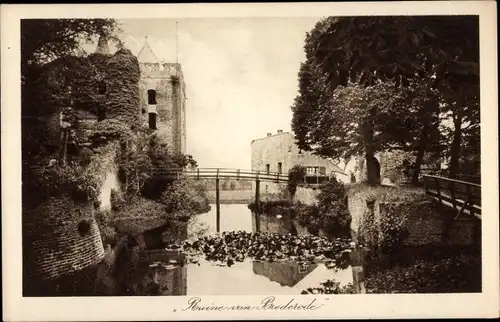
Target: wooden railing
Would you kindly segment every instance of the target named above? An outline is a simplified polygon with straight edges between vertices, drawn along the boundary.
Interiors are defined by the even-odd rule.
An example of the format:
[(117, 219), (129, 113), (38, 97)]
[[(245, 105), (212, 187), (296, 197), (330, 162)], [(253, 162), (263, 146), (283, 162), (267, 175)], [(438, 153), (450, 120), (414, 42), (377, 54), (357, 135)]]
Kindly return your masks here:
[(451, 207), (457, 211), (457, 217), (462, 214), (466, 214), (481, 218), (481, 185), (476, 183), (447, 178), (445, 177), (430, 175), (423, 175), (426, 194), (440, 201), (441, 204), (446, 206)]
[(288, 175), (283, 173), (273, 172), (265, 172), (239, 169), (219, 168), (197, 168), (193, 169), (171, 168), (165, 168), (167, 169), (154, 170), (152, 174), (155, 176), (160, 177), (173, 178), (171, 179), (186, 177), (198, 180), (205, 179), (226, 179), (247, 180), (266, 181), (282, 183), (288, 182)]
[[(422, 179), (425, 175), (430, 176), (447, 177), (448, 171), (447, 169), (436, 169), (424, 168), (420, 170), (420, 176)], [(475, 175), (461, 174), (457, 174), (455, 177), (456, 180), (464, 181), (470, 183), (481, 184), (481, 176)]]

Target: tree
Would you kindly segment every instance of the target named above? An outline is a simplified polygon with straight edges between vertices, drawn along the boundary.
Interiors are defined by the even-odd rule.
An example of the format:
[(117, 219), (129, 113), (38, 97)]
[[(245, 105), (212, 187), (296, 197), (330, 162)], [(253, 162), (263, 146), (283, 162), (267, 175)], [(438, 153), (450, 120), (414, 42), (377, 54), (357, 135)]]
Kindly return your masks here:
[[(460, 125), (464, 118), (466, 96), (475, 96), (478, 91), (479, 58), (478, 45), (478, 18), (473, 16), (429, 16), (367, 17), (329, 17), (318, 22), (313, 30), (307, 34), (305, 43), (306, 63), (299, 73), (299, 79), (307, 79), (311, 74), (315, 74), (321, 84), (316, 90), (303, 90), (305, 84), (312, 81), (299, 81), (301, 95), (305, 97), (301, 103), (315, 106), (317, 102), (324, 104), (325, 96), (331, 95), (338, 86), (347, 86), (349, 82), (358, 84), (364, 87), (376, 86), (378, 82), (393, 83), (396, 88), (409, 87), (418, 82), (424, 90), (424, 95), (428, 100), (421, 105), (419, 144), (418, 150), (422, 153), (429, 144), (429, 127), (435, 127), (435, 108), (445, 106), (454, 115), (455, 131), (451, 152), (450, 173), (456, 172), (461, 135)], [(310, 145), (310, 133), (298, 127), (299, 145)], [(367, 148), (371, 145), (371, 121), (369, 117), (364, 124)], [(439, 91), (439, 98), (446, 98), (448, 105), (437, 105), (434, 91)], [(324, 142), (315, 142), (318, 151), (323, 148)], [(296, 117), (296, 124), (307, 115), (303, 114)], [(309, 120), (312, 128), (317, 120)], [(370, 150), (366, 155), (370, 158)], [(325, 95), (318, 94), (325, 91)]]
[(438, 110), (435, 105), (428, 104), (432, 101), (422, 93), (420, 82), (413, 82), (408, 88), (395, 88), (394, 83), (377, 80), (374, 85), (366, 87), (350, 82), (345, 86), (338, 86), (331, 94), (327, 91), (324, 81), (326, 76), (319, 74), (323, 71), (316, 69), (314, 63), (309, 60), (303, 64), (299, 73), (299, 94), (292, 107), (293, 114), (292, 127), (297, 136), (299, 148), (313, 151), (318, 154), (330, 158), (348, 160), (357, 155), (366, 155), (368, 183), (375, 184), (380, 182), (380, 166), (374, 156), (376, 152), (398, 149), (406, 151), (418, 151), (417, 159), (422, 160), (424, 151), (431, 144), (425, 144), (430, 135), (439, 142), (437, 123)]
[(121, 30), (116, 20), (112, 19), (23, 19), (21, 22), (21, 55), (22, 75), (26, 71), (25, 68), (34, 65), (39, 65), (70, 54), (79, 54), (83, 53), (81, 46), (82, 42), (90, 42), (97, 36), (102, 36), (115, 41), (121, 47), (121, 41), (116, 37), (116, 33)]

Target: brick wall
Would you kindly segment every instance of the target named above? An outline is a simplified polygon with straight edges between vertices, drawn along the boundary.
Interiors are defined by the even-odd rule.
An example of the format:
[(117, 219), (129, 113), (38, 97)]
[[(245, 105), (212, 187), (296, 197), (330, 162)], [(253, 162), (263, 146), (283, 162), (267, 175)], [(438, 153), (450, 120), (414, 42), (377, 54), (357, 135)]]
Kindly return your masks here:
[[(53, 198), (49, 199), (43, 204), (28, 213), (23, 214), (23, 230), (24, 241), (23, 248), (25, 260), (23, 264), (28, 274), (34, 278), (51, 279), (64, 274), (69, 274), (85, 268), (101, 261), (104, 256), (104, 250), (99, 230), (93, 215), (94, 210), (92, 205), (76, 204), (68, 196), (57, 199)], [(90, 228), (81, 235), (79, 231), (79, 224), (83, 221), (88, 222)]]
[[(393, 203), (375, 202), (372, 216), (368, 215), (370, 211), (367, 206), (366, 201), (360, 194), (348, 196), (348, 208), (352, 218), (351, 225), (351, 230), (353, 234), (353, 239), (356, 240), (360, 237), (365, 240), (370, 236), (360, 236), (364, 233), (359, 229), (363, 225), (369, 225), (371, 229), (380, 230), (380, 219), (386, 217), (401, 214), (402, 221), (404, 217), (405, 226), (409, 233), (404, 245), (411, 246), (431, 246), (440, 245), (444, 242), (442, 238), (446, 219), (455, 214), (451, 211), (438, 209), (434, 203), (425, 201), (411, 205), (400, 203)], [(449, 244), (454, 245), (471, 245), (474, 241), (474, 218), (465, 216), (460, 219), (452, 223)]]

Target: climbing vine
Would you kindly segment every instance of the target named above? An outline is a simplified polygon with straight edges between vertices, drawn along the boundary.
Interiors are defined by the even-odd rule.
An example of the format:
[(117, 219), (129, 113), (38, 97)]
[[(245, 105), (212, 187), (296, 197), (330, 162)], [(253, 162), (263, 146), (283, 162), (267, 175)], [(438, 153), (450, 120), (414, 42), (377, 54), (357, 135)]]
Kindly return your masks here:
[(123, 49), (116, 52), (114, 56), (110, 58), (107, 64), (107, 72), (106, 79), (108, 80), (107, 85), (106, 103), (107, 117), (121, 121), (134, 127), (138, 127), (140, 120), (140, 98), (139, 91), (140, 67), (137, 59), (128, 49)]

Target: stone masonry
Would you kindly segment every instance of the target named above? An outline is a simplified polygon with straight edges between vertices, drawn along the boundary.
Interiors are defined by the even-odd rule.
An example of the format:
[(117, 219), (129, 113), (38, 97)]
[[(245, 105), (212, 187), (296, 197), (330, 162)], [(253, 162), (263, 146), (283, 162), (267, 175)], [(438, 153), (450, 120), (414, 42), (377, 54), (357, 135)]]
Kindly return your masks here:
[(24, 237), (36, 236), (36, 239), (32, 240), (26, 254), (28, 260), (35, 265), (24, 266), (34, 271), (29, 272), (29, 276), (45, 279), (52, 279), (64, 274), (69, 274), (98, 263), (104, 258), (104, 250), (99, 230), (94, 217), (94, 210), (92, 204), (75, 203), (68, 195), (60, 198), (51, 198), (35, 209), (23, 215)]
[[(137, 56), (140, 64), (141, 72), (140, 90), (141, 92), (141, 106), (142, 118), (144, 126), (148, 126), (149, 114), (152, 113), (156, 114), (156, 123), (157, 133), (161, 139), (169, 143), (173, 150), (182, 153), (186, 153), (186, 95), (184, 78), (180, 63), (166, 63), (159, 60), (146, 42)], [(148, 90), (155, 90), (156, 104), (149, 104), (148, 99)]]
[[(338, 179), (347, 178), (343, 172), (334, 162), (320, 157), (304, 151), (300, 151), (295, 142), (293, 134), (289, 132), (285, 132), (278, 130), (276, 134), (268, 133), (266, 137), (253, 140), (251, 143), (251, 166), (253, 171), (260, 171), (264, 173), (268, 170), (269, 165), (269, 172), (280, 172), (280, 164), (281, 166), (281, 172), (284, 176), (288, 176), (288, 172), (294, 165), (301, 165), (305, 167), (320, 167), (325, 169), (324, 175), (333, 175)], [(261, 186), (262, 192), (275, 193), (279, 192), (280, 185), (266, 182)]]

